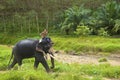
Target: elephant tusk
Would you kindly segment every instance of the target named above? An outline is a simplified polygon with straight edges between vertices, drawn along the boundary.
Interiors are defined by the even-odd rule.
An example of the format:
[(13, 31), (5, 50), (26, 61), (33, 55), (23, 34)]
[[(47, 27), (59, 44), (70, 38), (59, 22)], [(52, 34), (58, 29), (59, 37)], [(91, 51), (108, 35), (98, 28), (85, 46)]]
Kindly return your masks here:
[(50, 54), (49, 53), (50, 57), (52, 57), (54, 59), (56, 58), (52, 55)]

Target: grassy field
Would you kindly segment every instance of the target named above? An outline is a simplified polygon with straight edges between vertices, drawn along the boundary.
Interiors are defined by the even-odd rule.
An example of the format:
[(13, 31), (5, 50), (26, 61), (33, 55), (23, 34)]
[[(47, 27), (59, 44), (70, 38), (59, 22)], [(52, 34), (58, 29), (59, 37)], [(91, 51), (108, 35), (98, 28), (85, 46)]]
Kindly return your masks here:
[(116, 38), (104, 37), (95, 36), (85, 37), (70, 37), (72, 36), (68, 37), (70, 36), (59, 37), (57, 36), (52, 38), (55, 43), (55, 49), (62, 50), (64, 50), (68, 52), (71, 51), (75, 51), (77, 55), (78, 54), (84, 53), (93, 54), (98, 54), (99, 52), (108, 53), (108, 54), (110, 53), (114, 54), (112, 53), (120, 53), (120, 38)]
[[(54, 49), (59, 50), (63, 50), (69, 53), (70, 52), (72, 51), (76, 53), (77, 54), (98, 54), (102, 52), (102, 53), (109, 54), (113, 54), (118, 53), (119, 55), (120, 51), (120, 38), (107, 37), (93, 36), (85, 37), (79, 36), (81, 37), (75, 36), (73, 36), (69, 35), (71, 36), (66, 35), (62, 36), (64, 35), (54, 35), (54, 36), (50, 34), (50, 36), (52, 39), (54, 43)], [(0, 44), (3, 44), (12, 45), (19, 41), (23, 39), (28, 39), (30, 38), (39, 39), (39, 36), (36, 36), (37, 34), (20, 35), (12, 36), (14, 35), (8, 35), (10, 36), (6, 35), (0, 34), (1, 38), (0, 36)]]
[[(34, 59), (27, 59), (23, 61), (23, 64), (21, 69), (18, 69), (18, 65), (15, 66), (13, 70), (8, 71), (7, 68), (7, 64), (9, 60), (11, 53), (11, 49), (12, 51), (11, 47), (6, 46), (4, 45), (0, 45), (0, 80), (103, 80), (111, 78), (112, 79), (120, 79), (120, 66), (112, 66), (109, 64), (102, 64), (98, 65), (92, 64), (82, 64), (84, 65), (73, 63), (75, 64), (60, 63), (56, 61), (55, 60), (55, 64), (56, 66), (54, 70), (53, 68), (53, 72), (49, 73), (46, 73), (45, 70), (41, 64), (40, 64), (38, 69), (37, 71), (33, 69), (33, 67)], [(48, 63), (50, 66), (50, 62), (48, 59)]]

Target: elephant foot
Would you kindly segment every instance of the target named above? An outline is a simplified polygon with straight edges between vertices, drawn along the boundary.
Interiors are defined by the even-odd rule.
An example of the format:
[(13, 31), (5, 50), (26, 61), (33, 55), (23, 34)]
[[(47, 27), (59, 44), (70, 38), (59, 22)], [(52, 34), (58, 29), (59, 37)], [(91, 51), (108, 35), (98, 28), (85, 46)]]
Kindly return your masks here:
[(54, 69), (54, 66), (49, 67), (52, 69)]

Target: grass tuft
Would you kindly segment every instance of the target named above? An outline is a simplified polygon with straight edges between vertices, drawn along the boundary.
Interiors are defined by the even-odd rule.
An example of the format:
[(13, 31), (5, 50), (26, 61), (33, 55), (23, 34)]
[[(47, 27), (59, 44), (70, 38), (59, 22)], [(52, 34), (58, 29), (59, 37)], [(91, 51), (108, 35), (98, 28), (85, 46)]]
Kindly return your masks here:
[(97, 61), (100, 62), (106, 62), (109, 61), (105, 58), (101, 58)]

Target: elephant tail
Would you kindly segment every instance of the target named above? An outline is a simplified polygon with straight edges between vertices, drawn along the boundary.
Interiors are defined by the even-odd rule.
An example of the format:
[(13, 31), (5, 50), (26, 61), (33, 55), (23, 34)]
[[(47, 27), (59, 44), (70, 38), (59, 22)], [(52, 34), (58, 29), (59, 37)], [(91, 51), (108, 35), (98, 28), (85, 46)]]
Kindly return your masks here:
[(13, 59), (13, 54), (14, 50), (13, 48), (12, 53), (10, 59), (8, 63), (8, 69), (10, 64), (12, 57)]

